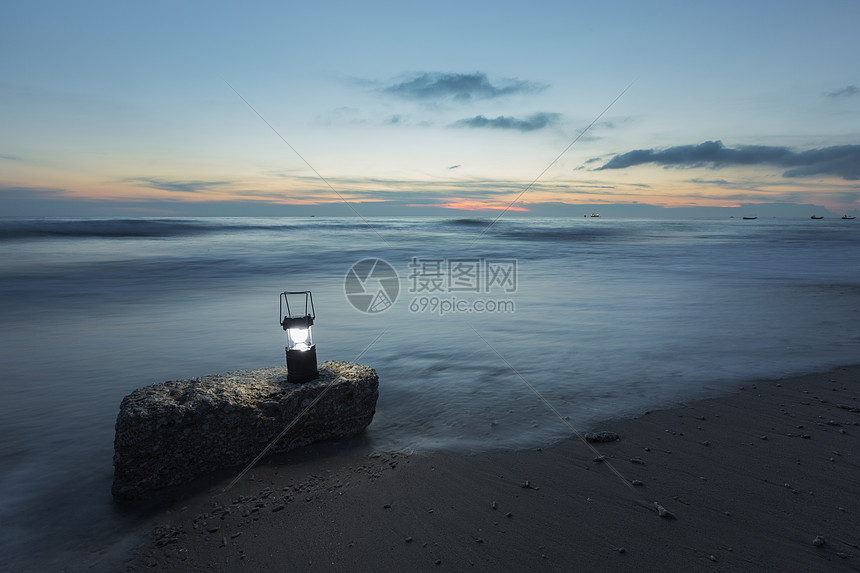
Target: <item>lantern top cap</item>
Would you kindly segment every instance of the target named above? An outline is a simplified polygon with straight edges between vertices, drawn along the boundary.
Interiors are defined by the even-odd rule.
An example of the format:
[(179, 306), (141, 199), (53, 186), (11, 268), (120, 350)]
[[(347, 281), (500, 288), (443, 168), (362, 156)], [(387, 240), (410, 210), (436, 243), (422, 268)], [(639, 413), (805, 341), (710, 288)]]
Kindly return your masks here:
[[(280, 294), (279, 315), (279, 323), (283, 325), (294, 319), (304, 318), (309, 319), (309, 323), (312, 324), (315, 317), (315, 313), (311, 291), (285, 291)], [(290, 304), (292, 298), (292, 309)], [(302, 304), (302, 298), (304, 299)]]

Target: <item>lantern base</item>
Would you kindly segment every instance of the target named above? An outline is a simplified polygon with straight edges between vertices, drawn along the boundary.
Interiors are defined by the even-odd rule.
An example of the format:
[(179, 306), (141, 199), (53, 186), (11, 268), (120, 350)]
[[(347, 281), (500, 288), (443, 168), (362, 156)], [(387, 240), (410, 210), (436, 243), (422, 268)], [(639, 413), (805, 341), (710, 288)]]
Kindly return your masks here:
[(294, 350), (286, 349), (286, 359), (288, 371), (288, 381), (295, 383), (307, 382), (318, 378), (319, 374), (317, 366), (317, 359), (315, 345), (306, 350)]

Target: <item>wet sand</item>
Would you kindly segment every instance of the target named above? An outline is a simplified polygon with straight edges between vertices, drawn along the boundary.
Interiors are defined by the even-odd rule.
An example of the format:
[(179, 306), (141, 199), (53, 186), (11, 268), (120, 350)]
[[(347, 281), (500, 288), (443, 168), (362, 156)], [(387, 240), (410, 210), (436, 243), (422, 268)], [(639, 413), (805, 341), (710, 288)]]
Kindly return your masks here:
[(673, 406), (579, 430), (605, 430), (619, 434), (620, 440), (587, 444), (575, 437), (543, 448), (517, 451), (412, 454), (371, 452), (361, 441), (316, 445), (253, 468), (236, 486), (224, 491), (234, 474), (225, 474), (195, 488), (166, 494), (141, 544), (113, 565), (124, 571), (512, 571), (859, 571), (860, 562), (860, 365), (821, 374), (751, 383), (729, 395)]

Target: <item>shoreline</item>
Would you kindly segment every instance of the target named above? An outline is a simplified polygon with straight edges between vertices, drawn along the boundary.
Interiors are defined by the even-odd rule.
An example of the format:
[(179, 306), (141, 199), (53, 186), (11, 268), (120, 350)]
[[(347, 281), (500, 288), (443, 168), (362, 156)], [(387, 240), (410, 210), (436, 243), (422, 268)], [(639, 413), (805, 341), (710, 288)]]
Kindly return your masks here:
[[(223, 491), (234, 475), (219, 475), (191, 489), (167, 493), (159, 501), (144, 542), (116, 561), (120, 571), (159, 571), (406, 570), (561, 570), (621, 571), (702, 569), (807, 571), (820, 570), (860, 571), (860, 536), (856, 526), (860, 505), (860, 364), (817, 374), (748, 383), (736, 391), (579, 429), (612, 431), (622, 436), (618, 441), (592, 444), (593, 450), (575, 437), (539, 449), (490, 451), (476, 454), (441, 452), (414, 454), (372, 452), (360, 439), (315, 445), (271, 459), (253, 469), (233, 489)], [(659, 516), (655, 502), (675, 517)]]

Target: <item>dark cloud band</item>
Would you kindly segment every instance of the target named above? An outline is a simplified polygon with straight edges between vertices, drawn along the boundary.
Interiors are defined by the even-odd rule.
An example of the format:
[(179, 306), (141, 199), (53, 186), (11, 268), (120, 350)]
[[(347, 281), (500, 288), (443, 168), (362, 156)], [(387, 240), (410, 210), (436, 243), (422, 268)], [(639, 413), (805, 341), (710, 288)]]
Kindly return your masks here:
[(230, 181), (173, 181), (152, 177), (125, 178), (125, 182), (140, 184), (146, 187), (172, 192), (195, 193), (211, 190), (211, 188), (230, 184)]
[(520, 80), (509, 80), (496, 85), (490, 82), (486, 75), (482, 73), (461, 74), (451, 73), (421, 73), (408, 80), (383, 88), (384, 93), (407, 99), (420, 100), (437, 100), (452, 99), (456, 101), (466, 101), (497, 98), (503, 96), (522, 93), (532, 93), (540, 91), (545, 87), (534, 83)]
[(860, 95), (860, 90), (857, 86), (853, 85), (848, 85), (848, 86), (832, 92), (827, 93), (826, 95), (833, 98), (844, 97), (854, 97)]
[(721, 168), (731, 166), (770, 165), (785, 168), (784, 177), (804, 177), (818, 175), (830, 175), (840, 177), (845, 180), (860, 180), (860, 145), (850, 145), (834, 146), (797, 152), (785, 147), (765, 146), (741, 146), (734, 148), (726, 148), (721, 141), (707, 141), (697, 145), (676, 146), (661, 150), (651, 149), (635, 150), (615, 156), (596, 170), (621, 169), (650, 163), (664, 166), (681, 168), (700, 167)]
[(561, 116), (556, 113), (552, 113), (540, 112), (523, 119), (505, 116), (499, 116), (495, 118), (490, 118), (480, 115), (470, 118), (462, 119), (452, 124), (452, 127), (479, 128), (505, 129), (523, 131), (532, 131), (545, 128), (557, 123)]

